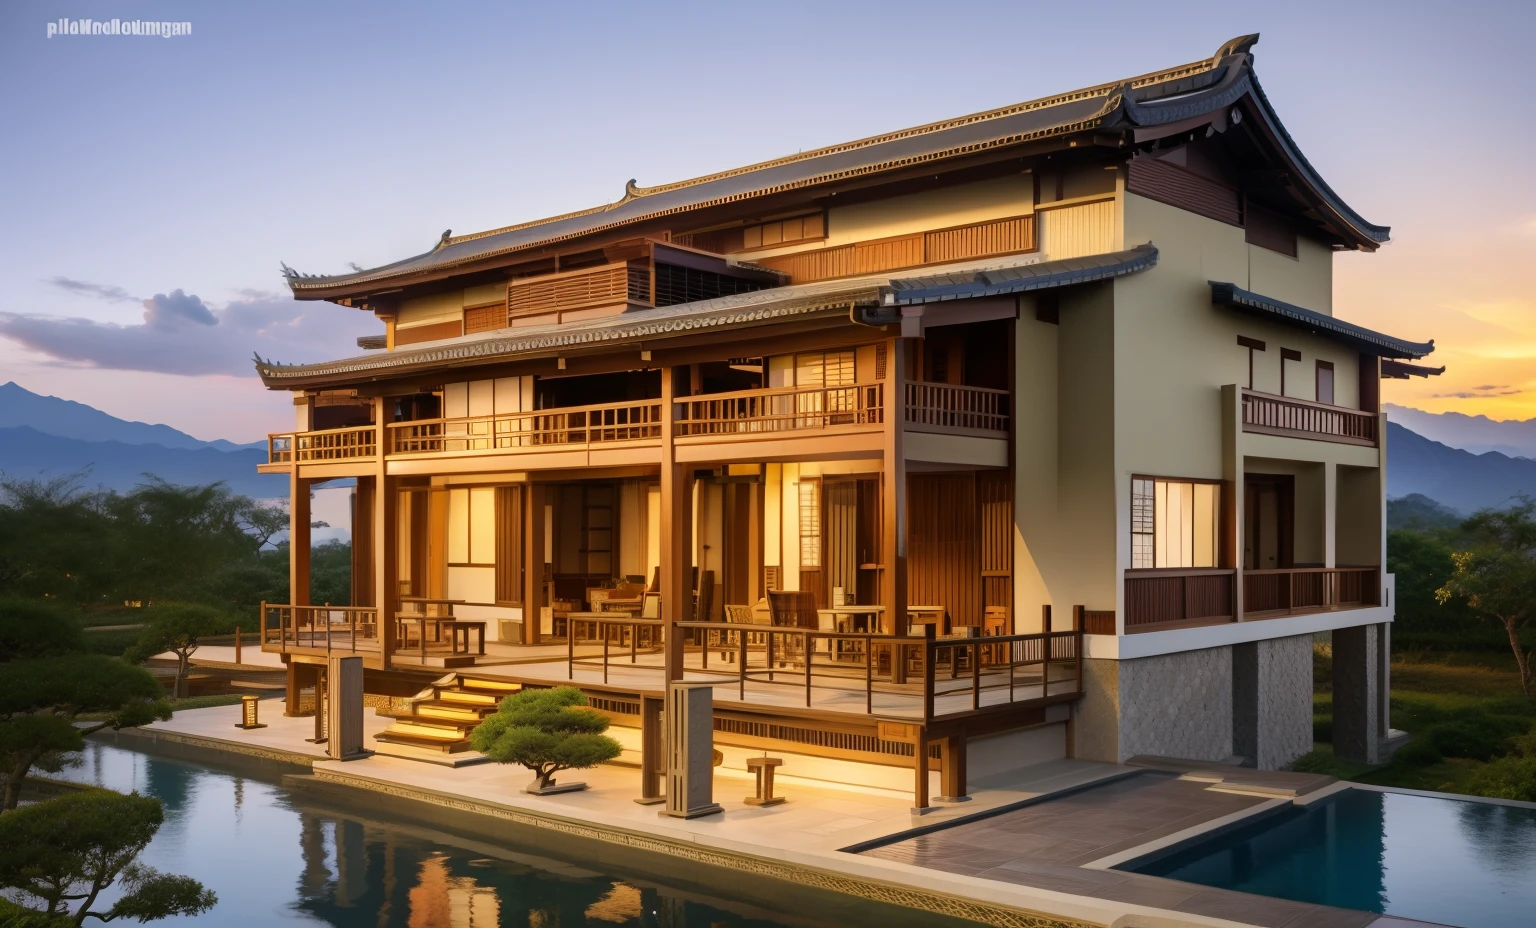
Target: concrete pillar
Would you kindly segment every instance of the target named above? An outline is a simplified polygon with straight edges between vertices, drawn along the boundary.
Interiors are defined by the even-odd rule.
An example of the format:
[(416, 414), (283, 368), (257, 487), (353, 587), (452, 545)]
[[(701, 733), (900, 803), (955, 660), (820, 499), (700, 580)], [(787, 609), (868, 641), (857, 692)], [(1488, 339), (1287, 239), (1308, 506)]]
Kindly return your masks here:
[(1311, 635), (1301, 635), (1232, 645), (1233, 752), (1264, 770), (1280, 769), (1312, 749), (1312, 698), (1313, 680)]
[(1343, 759), (1359, 763), (1376, 764), (1382, 761), (1381, 743), (1386, 732), (1383, 708), (1386, 702), (1384, 664), (1386, 640), (1385, 625), (1368, 625), (1335, 630), (1332, 634), (1333, 666), (1333, 742), (1335, 754)]

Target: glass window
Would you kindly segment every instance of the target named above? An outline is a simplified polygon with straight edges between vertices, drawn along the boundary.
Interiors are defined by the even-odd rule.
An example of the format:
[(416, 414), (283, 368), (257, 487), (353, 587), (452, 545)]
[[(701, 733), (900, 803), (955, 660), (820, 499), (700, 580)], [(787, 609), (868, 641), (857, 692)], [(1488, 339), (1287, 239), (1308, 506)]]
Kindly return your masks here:
[(1131, 523), (1133, 568), (1215, 567), (1219, 554), (1220, 486), (1214, 483), (1137, 477), (1133, 481)]

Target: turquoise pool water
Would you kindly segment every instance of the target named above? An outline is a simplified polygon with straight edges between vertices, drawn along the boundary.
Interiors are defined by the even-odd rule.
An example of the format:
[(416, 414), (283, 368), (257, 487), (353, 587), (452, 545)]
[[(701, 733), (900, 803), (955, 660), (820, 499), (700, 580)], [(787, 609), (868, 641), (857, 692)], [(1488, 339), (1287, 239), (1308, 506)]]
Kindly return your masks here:
[(1477, 802), (1351, 788), (1304, 809), (1295, 808), (1163, 858), (1127, 864), (1123, 869), (1211, 886), (1473, 928), (1528, 928), (1536, 923), (1536, 810)]
[(463, 837), (371, 812), (360, 814), (284, 787), (271, 773), (243, 774), (238, 767), (214, 769), (94, 743), (84, 752), (84, 764), (61, 775), (71, 779), (159, 797), (165, 804), (167, 819), (143, 857), (153, 867), (198, 878), (219, 895), (219, 904), (207, 915), (153, 923), (213, 926), (331, 925), (340, 928), (558, 928), (635, 926), (677, 928), (834, 928), (877, 923), (888, 928), (961, 928), (970, 923), (828, 894), (808, 896), (791, 887), (752, 902), (729, 887), (687, 880), (662, 882), (627, 869), (609, 854), (600, 862), (559, 856), (516, 834), (495, 843)]

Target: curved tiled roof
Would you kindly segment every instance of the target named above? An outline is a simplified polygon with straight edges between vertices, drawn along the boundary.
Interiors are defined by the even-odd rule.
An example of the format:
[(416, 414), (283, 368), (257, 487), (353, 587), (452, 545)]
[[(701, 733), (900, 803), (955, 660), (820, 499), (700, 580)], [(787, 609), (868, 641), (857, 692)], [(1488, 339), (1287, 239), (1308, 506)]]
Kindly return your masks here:
[(1209, 281), (1213, 303), (1233, 306), (1249, 312), (1270, 317), (1287, 324), (1322, 332), (1368, 353), (1390, 358), (1418, 360), (1434, 351), (1433, 339), (1425, 343), (1415, 343), (1349, 323), (1329, 315), (1238, 288), (1233, 283)]
[(290, 287), (299, 298), (366, 292), (368, 288), (420, 273), (449, 271), (453, 268), (681, 213), (1010, 146), (1029, 141), (1101, 128), (1108, 130), (1160, 125), (1219, 111), (1250, 93), (1266, 127), (1323, 204), (1366, 245), (1387, 240), (1388, 228), (1368, 223), (1339, 199), (1299, 153), (1253, 79), (1250, 47), (1258, 40), (1256, 34), (1228, 42), (1211, 58), (1128, 79), (812, 151), (671, 184), (640, 188), (630, 181), (621, 200), (599, 207), (459, 237), (445, 236), (432, 251), (396, 262), (346, 275), (303, 276), (284, 268)]
[(256, 359), (256, 370), (268, 387), (276, 389), (306, 388), (320, 382), (349, 382), (456, 365), (545, 357), (628, 342), (651, 341), (707, 329), (759, 325), (788, 318), (827, 315), (846, 316), (857, 307), (878, 308), (887, 294), (902, 294), (901, 304), (948, 301), (948, 288), (981, 281), (991, 290), (963, 296), (992, 295), (1086, 282), (1143, 270), (1156, 262), (1156, 250), (1149, 243), (1127, 251), (1092, 257), (1042, 262), (1040, 253), (964, 261), (932, 269), (917, 278), (883, 274), (786, 286), (581, 321), (500, 330), (475, 337), (458, 337), (427, 345), (315, 364), (287, 365)]

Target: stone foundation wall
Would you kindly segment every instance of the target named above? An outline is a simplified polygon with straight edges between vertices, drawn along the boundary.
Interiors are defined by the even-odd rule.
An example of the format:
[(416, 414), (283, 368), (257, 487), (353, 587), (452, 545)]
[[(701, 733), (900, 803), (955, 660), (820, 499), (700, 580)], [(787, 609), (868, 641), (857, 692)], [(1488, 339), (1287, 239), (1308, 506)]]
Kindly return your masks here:
[(1256, 757), (1258, 769), (1266, 770), (1281, 769), (1312, 749), (1313, 642), (1309, 634), (1257, 642), (1258, 698), (1258, 740)]
[(1222, 647), (1121, 661), (1084, 660), (1084, 698), (1079, 702), (1074, 734), (1075, 757), (1117, 762), (1142, 753), (1202, 760), (1224, 760), (1233, 753), (1232, 648)]

